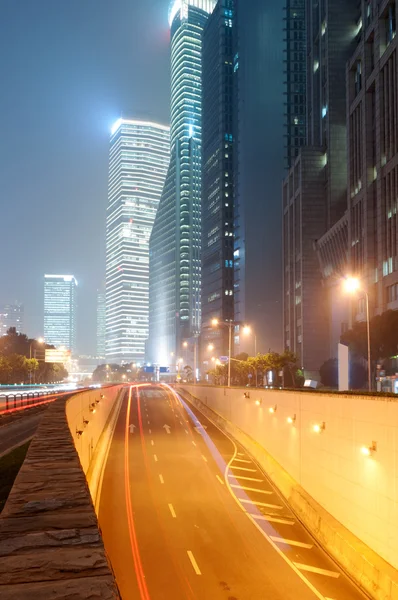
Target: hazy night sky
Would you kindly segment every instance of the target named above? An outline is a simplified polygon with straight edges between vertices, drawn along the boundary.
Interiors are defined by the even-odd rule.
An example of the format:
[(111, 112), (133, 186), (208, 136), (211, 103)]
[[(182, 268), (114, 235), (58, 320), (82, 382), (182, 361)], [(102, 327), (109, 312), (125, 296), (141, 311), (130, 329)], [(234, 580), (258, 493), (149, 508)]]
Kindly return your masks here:
[(169, 57), (168, 0), (2, 0), (0, 10), (0, 62), (2, 91), (0, 101), (1, 258), (0, 303), (19, 301), (25, 305), (25, 330), (30, 335), (41, 335), (43, 330), (43, 273), (73, 273), (79, 281), (78, 310), (78, 352), (95, 354), (96, 292), (104, 278), (105, 260), (105, 214), (107, 199), (108, 149), (110, 126), (121, 114), (154, 119), (166, 124), (169, 120)]
[[(74, 274), (78, 281), (78, 352), (95, 354), (96, 350), (96, 295), (105, 275), (105, 221), (107, 198), (109, 130), (120, 115), (147, 118), (167, 124), (169, 120), (169, 51), (168, 0), (0, 0), (0, 60), (2, 91), (0, 98), (1, 263), (0, 278), (0, 303), (22, 302), (25, 307), (25, 332), (36, 337), (43, 334), (43, 273)], [(249, 292), (252, 298), (250, 316), (257, 330), (259, 343), (276, 347), (281, 340), (281, 183), (283, 175), (283, 126), (282, 0), (247, 0), (247, 57), (240, 56), (248, 64), (244, 102), (246, 114), (245, 175), (248, 185), (245, 194), (250, 201), (248, 209), (258, 222), (250, 237), (251, 266)]]

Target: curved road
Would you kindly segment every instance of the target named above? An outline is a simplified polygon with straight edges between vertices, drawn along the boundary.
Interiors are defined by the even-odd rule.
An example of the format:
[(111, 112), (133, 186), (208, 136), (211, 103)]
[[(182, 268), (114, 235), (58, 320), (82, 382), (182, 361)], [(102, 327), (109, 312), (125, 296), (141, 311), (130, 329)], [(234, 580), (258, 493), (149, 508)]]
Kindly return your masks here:
[(258, 466), (241, 446), (224, 434), (205, 417), (168, 386), (151, 386), (143, 384), (126, 389), (125, 398), (119, 415), (104, 472), (99, 507), (99, 520), (107, 550), (123, 600), (315, 600), (359, 600), (365, 598), (319, 547), (293, 515), (281, 497)]

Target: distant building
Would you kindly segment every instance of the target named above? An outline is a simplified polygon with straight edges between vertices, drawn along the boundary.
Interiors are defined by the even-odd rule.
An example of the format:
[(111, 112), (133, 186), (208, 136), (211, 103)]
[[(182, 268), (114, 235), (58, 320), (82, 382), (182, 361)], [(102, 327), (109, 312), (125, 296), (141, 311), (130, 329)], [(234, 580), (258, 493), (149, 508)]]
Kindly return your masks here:
[(24, 305), (17, 303), (13, 304), (8, 304), (0, 305), (0, 336), (5, 335), (10, 328), (15, 328), (18, 333), (23, 333), (24, 321)]
[[(235, 21), (234, 0), (220, 0), (205, 27), (203, 38), (202, 111), (202, 243), (201, 266), (202, 292), (201, 304), (202, 310), (201, 357), (201, 365), (211, 364), (211, 358), (228, 355), (228, 331), (226, 327), (215, 329), (209, 328), (212, 319), (217, 318), (221, 321), (234, 320), (234, 169), (236, 140), (234, 134), (234, 122), (237, 106), (234, 85), (234, 29)], [(209, 351), (209, 344), (215, 347)]]
[(106, 294), (103, 292), (98, 292), (97, 297), (97, 354), (98, 358), (105, 358), (106, 348)]
[(216, 0), (176, 0), (172, 4), (169, 17), (171, 32), (171, 98), (170, 165), (150, 241), (150, 298), (149, 323), (148, 360), (164, 366), (169, 365), (171, 353), (180, 353), (184, 340), (192, 349), (200, 332), (201, 318), (201, 154), (202, 132), (202, 34), (209, 16), (216, 4)]
[(72, 353), (76, 351), (76, 305), (77, 281), (73, 275), (46, 275), (44, 277), (44, 338), (47, 344), (53, 345), (57, 347), (63, 346)]
[(148, 336), (149, 284), (149, 240), (157, 211), (169, 163), (169, 128), (155, 123), (120, 118), (112, 130), (110, 145), (109, 185), (107, 216), (106, 253), (106, 360), (118, 363), (125, 362), (143, 362), (145, 358), (145, 344)]

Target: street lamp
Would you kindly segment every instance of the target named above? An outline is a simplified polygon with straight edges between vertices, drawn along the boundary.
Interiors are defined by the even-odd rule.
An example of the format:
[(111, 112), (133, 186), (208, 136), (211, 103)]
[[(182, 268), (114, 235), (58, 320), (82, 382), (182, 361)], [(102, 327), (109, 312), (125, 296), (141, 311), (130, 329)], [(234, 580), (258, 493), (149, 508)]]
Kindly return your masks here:
[[(255, 333), (250, 326), (244, 326), (242, 331), (244, 335), (249, 335), (253, 332), (254, 340), (254, 357), (258, 356), (257, 355), (257, 338)], [(258, 387), (258, 378), (257, 367), (255, 370), (256, 388)]]
[(207, 347), (207, 350), (210, 352), (214, 350), (214, 345), (210, 343)]
[(211, 322), (212, 327), (216, 327), (221, 326), (228, 327), (229, 332), (228, 355), (228, 387), (231, 387), (231, 365), (232, 343), (232, 328), (242, 323), (235, 321), (231, 320), (220, 322), (217, 318), (213, 318)]
[(370, 329), (369, 304), (369, 296), (368, 292), (361, 287), (361, 283), (359, 279), (351, 276), (345, 278), (344, 284), (344, 288), (346, 292), (352, 295), (358, 292), (363, 293), (365, 297), (366, 303), (366, 310), (367, 332), (367, 344), (368, 366), (368, 389), (370, 392), (372, 388), (371, 375), (371, 352)]
[[(32, 348), (33, 344), (40, 344), (40, 345), (44, 343), (44, 338), (40, 337), (36, 340), (32, 340), (29, 347), (29, 355), (30, 361), (32, 358)], [(29, 373), (30, 375), (30, 384), (32, 384), (32, 371), (31, 369)], [(36, 355), (36, 350), (34, 353), (34, 358)]]

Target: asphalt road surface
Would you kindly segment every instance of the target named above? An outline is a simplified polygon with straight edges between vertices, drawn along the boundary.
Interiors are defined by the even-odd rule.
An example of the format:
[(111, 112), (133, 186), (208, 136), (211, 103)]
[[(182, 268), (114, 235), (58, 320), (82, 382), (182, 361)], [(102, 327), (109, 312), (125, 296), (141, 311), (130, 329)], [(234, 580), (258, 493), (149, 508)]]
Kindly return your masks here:
[(34, 435), (42, 417), (43, 417), (43, 411), (42, 410), (30, 415), (26, 414), (21, 418), (13, 422), (8, 423), (0, 427), (0, 457), (10, 451), (11, 449), (24, 443)]
[(169, 387), (139, 385), (127, 389), (116, 426), (103, 477), (99, 509), (99, 520), (107, 550), (123, 600), (180, 600), (185, 599), (214, 600), (363, 600), (363, 595), (320, 548), (295, 517), (259, 467), (242, 447), (224, 434), (196, 409)]

